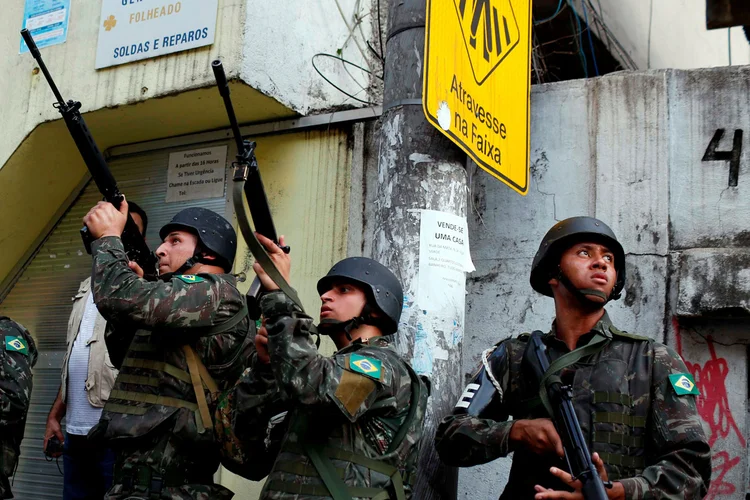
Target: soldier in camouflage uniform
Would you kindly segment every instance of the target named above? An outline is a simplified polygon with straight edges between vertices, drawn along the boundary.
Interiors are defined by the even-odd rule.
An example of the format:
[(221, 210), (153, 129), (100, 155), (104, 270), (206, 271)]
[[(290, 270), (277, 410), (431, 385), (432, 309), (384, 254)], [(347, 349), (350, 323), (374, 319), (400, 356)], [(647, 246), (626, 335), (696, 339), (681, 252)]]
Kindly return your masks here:
[(23, 326), (4, 316), (0, 316), (0, 339), (3, 343), (0, 352), (0, 499), (13, 498), (9, 479), (15, 472), (20, 451), (20, 446), (23, 436), (33, 383), (31, 370), (37, 361), (37, 352), (35, 344), (29, 332)]
[(89, 433), (89, 439), (100, 439), (117, 451), (114, 484), (105, 499), (230, 499), (233, 493), (212, 481), (219, 464), (219, 448), (214, 436), (211, 417), (213, 396), (236, 381), (244, 368), (246, 358), (253, 352), (254, 324), (249, 322), (244, 296), (236, 289), (235, 278), (229, 274), (236, 250), (236, 235), (230, 224), (222, 217), (208, 209), (192, 208), (181, 211), (159, 232), (164, 242), (158, 249), (160, 281), (150, 282), (142, 279), (142, 269), (128, 260), (119, 237), (124, 226), (127, 204), (123, 203), (119, 211), (110, 204), (101, 202), (83, 218), (92, 235), (98, 239), (92, 244), (94, 298), (98, 310), (116, 329), (107, 333), (106, 339), (112, 362), (121, 369), (99, 424)]
[[(561, 358), (558, 373), (564, 384), (572, 386), (574, 408), (601, 479), (615, 481), (606, 493), (610, 499), (701, 499), (707, 492), (711, 473), (710, 450), (696, 407), (697, 388), (682, 359), (672, 349), (647, 338), (623, 332), (613, 325), (603, 307), (607, 301), (617, 299), (625, 284), (625, 253), (610, 228), (596, 218), (576, 217), (558, 223), (547, 233), (534, 259), (531, 276), (532, 288), (555, 299), (556, 318), (551, 331), (543, 337), (551, 362)], [(561, 440), (540, 399), (540, 385), (531, 368), (531, 350), (527, 352), (528, 334), (502, 341), (482, 354), (482, 366), (459, 400), (452, 414), (440, 423), (436, 436), (436, 447), (444, 463), (457, 466), (474, 466), (515, 452), (508, 483), (500, 499), (581, 499), (580, 484), (568, 474)]]
[[(218, 421), (226, 422), (219, 433), (240, 436), (233, 449), (244, 448), (245, 459), (262, 461), (277, 455), (261, 495), (262, 499), (300, 500), (314, 498), (344, 498), (403, 499), (412, 497), (410, 484), (415, 472), (429, 387), (397, 353), (384, 336), (396, 333), (403, 304), (403, 293), (399, 281), (388, 269), (371, 259), (354, 257), (339, 262), (317, 283), (322, 302), (319, 326), (280, 291), (258, 263), (253, 267), (268, 291), (259, 302), (266, 322), (256, 338), (257, 357), (252, 372), (247, 370), (239, 384), (220, 399)], [(251, 434), (265, 434), (266, 425), (255, 427), (260, 410), (257, 403), (265, 399), (275, 413), (287, 406), (285, 434), (275, 450), (272, 432), (266, 439), (266, 449), (252, 450), (264, 440)], [(289, 276), (289, 257), (269, 240), (258, 235), (283, 276)], [(330, 358), (319, 355), (312, 337), (319, 332), (330, 336), (339, 350)], [(275, 381), (262, 393), (262, 379)], [(274, 394), (282, 396), (283, 401), (267, 401)]]

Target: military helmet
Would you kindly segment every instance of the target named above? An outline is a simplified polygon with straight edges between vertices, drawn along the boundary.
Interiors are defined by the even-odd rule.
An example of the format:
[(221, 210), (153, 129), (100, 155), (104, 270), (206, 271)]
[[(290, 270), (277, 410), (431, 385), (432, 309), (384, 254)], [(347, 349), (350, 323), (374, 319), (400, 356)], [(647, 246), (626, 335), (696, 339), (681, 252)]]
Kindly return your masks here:
[(226, 272), (230, 272), (234, 261), (237, 244), (236, 232), (228, 221), (217, 213), (207, 209), (198, 207), (193, 207), (182, 210), (175, 215), (170, 222), (161, 228), (159, 235), (163, 241), (174, 230), (184, 230), (196, 235), (202, 247), (210, 251), (218, 257), (219, 263)]
[(603, 244), (613, 252), (615, 260), (615, 268), (617, 275), (615, 286), (610, 297), (614, 300), (618, 298), (625, 284), (625, 257), (623, 247), (618, 241), (613, 231), (603, 222), (593, 217), (580, 216), (566, 219), (556, 224), (546, 233), (534, 258), (530, 278), (531, 285), (534, 290), (544, 295), (552, 297), (552, 291), (548, 281), (556, 276), (561, 257), (563, 252), (577, 242), (586, 241)]
[(397, 277), (387, 268), (373, 259), (362, 257), (350, 257), (339, 262), (332, 267), (326, 276), (320, 279), (317, 284), (318, 294), (322, 295), (332, 288), (334, 281), (341, 280), (362, 286), (369, 299), (369, 303), (384, 315), (387, 325), (383, 330), (383, 334), (391, 334), (397, 331), (403, 305), (403, 292), (401, 284)]

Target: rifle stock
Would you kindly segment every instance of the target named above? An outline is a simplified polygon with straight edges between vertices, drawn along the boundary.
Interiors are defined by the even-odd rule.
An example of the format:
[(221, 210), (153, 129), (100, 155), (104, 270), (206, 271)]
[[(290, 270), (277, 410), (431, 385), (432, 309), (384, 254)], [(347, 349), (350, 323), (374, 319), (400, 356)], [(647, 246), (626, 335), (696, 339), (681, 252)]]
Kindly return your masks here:
[[(53, 105), (60, 113), (92, 177), (105, 200), (112, 203), (118, 210), (124, 198), (117, 185), (116, 181), (109, 168), (104, 157), (95, 142), (80, 112), (81, 102), (70, 100), (66, 102), (57, 88), (28, 29), (22, 29), (21, 34), (29, 49), (44, 75), (57, 101)], [(126, 225), (121, 237), (124, 246), (130, 260), (137, 262), (144, 270), (144, 276), (150, 279), (155, 279), (157, 261), (155, 255), (151, 252), (132, 217), (128, 214)], [(81, 230), (81, 236), (87, 252), (91, 254), (91, 244), (93, 240), (85, 225)]]

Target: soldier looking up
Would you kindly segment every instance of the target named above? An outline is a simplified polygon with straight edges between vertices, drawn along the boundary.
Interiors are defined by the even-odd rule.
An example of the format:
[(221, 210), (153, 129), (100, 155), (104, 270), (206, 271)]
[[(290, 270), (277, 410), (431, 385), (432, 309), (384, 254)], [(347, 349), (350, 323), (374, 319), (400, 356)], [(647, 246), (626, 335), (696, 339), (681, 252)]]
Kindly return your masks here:
[(13, 498), (9, 480), (15, 472), (20, 454), (20, 445), (23, 437), (33, 384), (31, 370), (37, 361), (37, 352), (35, 344), (29, 332), (23, 326), (7, 317), (0, 316), (0, 340), (2, 344), (0, 351), (0, 499)]
[[(391, 271), (372, 259), (352, 257), (335, 264), (317, 286), (321, 299), (320, 324), (315, 328), (312, 318), (306, 315), (282, 292), (257, 263), (253, 266), (267, 292), (259, 302), (266, 322), (256, 337), (257, 358), (252, 370), (247, 370), (235, 388), (219, 398), (219, 419), (232, 426), (248, 460), (263, 456), (271, 444), (266, 439), (266, 449), (256, 453), (249, 449), (250, 441), (241, 437), (265, 431), (266, 425), (258, 426), (254, 418), (244, 419), (247, 414), (258, 416), (247, 407), (263, 397), (258, 388), (261, 377), (272, 381), (267, 393), (280, 393), (288, 410), (285, 435), (270, 457), (278, 455), (261, 494), (261, 499), (300, 500), (311, 498), (355, 498), (402, 499), (411, 497), (411, 483), (415, 475), (424, 414), (429, 391), (428, 386), (396, 352), (387, 337), (396, 333), (403, 304), (402, 286)], [(288, 280), (291, 258), (270, 240), (257, 235), (282, 275)], [(313, 337), (318, 333), (331, 336), (338, 350), (333, 357), (325, 357), (318, 353)], [(262, 439), (250, 438), (255, 443), (262, 443)]]
[[(558, 373), (563, 382), (573, 387), (573, 405), (594, 462), (603, 481), (615, 481), (606, 494), (612, 499), (661, 498), (665, 499), (702, 498), (707, 492), (711, 474), (710, 451), (696, 408), (694, 382), (680, 356), (671, 349), (648, 338), (621, 331), (612, 324), (603, 306), (619, 297), (625, 283), (625, 254), (613, 231), (602, 222), (590, 217), (574, 217), (558, 223), (546, 234), (533, 261), (530, 281), (534, 290), (555, 300), (556, 317), (550, 332), (543, 337), (551, 362), (585, 347), (588, 353), (569, 363), (562, 362)], [(436, 447), (444, 464), (465, 467), (485, 463), (514, 452), (509, 481), (500, 499), (582, 499), (579, 482), (568, 473), (560, 437), (539, 398), (540, 387), (535, 377), (529, 376), (528, 334), (504, 340), (483, 354), (483, 365), (456, 405), (453, 414), (444, 418), (436, 433)]]
[(249, 321), (244, 296), (237, 290), (234, 277), (230, 273), (236, 250), (236, 234), (229, 222), (214, 212), (199, 207), (181, 210), (160, 232), (163, 242), (156, 252), (159, 259), (160, 282), (142, 280), (142, 270), (128, 259), (119, 236), (124, 228), (128, 205), (124, 201), (118, 211), (110, 203), (100, 202), (83, 219), (96, 241), (92, 245), (93, 269), (92, 279), (95, 303), (103, 317), (116, 328), (107, 333), (106, 339), (112, 362), (121, 369), (100, 421), (89, 434), (90, 439), (101, 440), (113, 448), (117, 455), (114, 483), (105, 498), (226, 499), (232, 498), (232, 492), (212, 481), (219, 464), (219, 450), (214, 436), (209, 403), (213, 395), (236, 381), (253, 350), (254, 324)]

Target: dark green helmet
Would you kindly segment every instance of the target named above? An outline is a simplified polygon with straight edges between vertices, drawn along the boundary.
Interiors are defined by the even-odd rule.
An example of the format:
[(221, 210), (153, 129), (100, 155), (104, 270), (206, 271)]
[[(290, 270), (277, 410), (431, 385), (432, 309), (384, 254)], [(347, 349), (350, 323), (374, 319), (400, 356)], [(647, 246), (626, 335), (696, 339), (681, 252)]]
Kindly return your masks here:
[(559, 274), (559, 263), (563, 252), (578, 242), (587, 241), (604, 245), (614, 254), (617, 279), (609, 300), (615, 300), (619, 298), (624, 287), (626, 270), (624, 250), (614, 233), (604, 222), (592, 217), (581, 216), (569, 218), (557, 223), (546, 233), (534, 258), (530, 278), (531, 285), (534, 290), (544, 295), (552, 297), (552, 291), (548, 281)]
[[(218, 263), (226, 272), (230, 272), (234, 261), (237, 244), (236, 232), (230, 223), (223, 217), (211, 210), (199, 207), (192, 207), (177, 212), (169, 223), (162, 227), (159, 234), (163, 241), (174, 230), (183, 230), (196, 235), (202, 247), (209, 251), (217, 257)], [(196, 261), (200, 261), (197, 254)], [(195, 264), (194, 261), (189, 267)]]
[(334, 265), (326, 275), (318, 281), (317, 289), (320, 296), (332, 288), (334, 282), (341, 280), (362, 286), (368, 298), (368, 304), (384, 315), (382, 325), (378, 324), (384, 335), (396, 333), (403, 306), (403, 292), (401, 284), (397, 277), (387, 268), (373, 259), (362, 257), (351, 257), (343, 260)]

